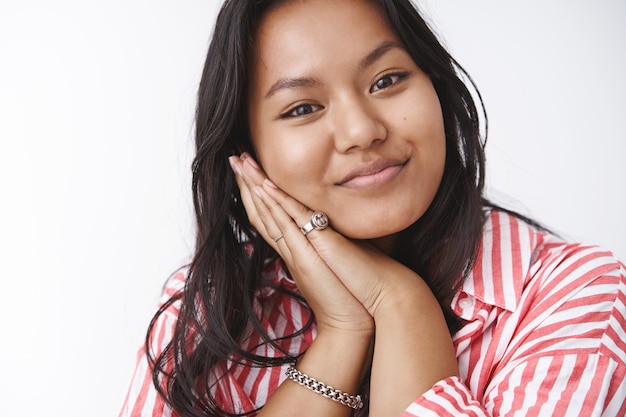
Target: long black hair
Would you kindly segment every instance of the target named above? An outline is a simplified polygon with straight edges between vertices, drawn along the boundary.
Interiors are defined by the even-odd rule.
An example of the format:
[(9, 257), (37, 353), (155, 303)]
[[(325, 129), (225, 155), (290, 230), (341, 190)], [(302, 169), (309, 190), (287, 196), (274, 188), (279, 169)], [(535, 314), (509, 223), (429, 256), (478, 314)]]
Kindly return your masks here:
[[(279, 4), (282, 0), (226, 0), (218, 16), (199, 87), (196, 115), (196, 154), (193, 164), (193, 196), (197, 226), (196, 248), (183, 292), (162, 307), (152, 321), (146, 342), (155, 385), (170, 406), (183, 416), (233, 416), (237, 414), (223, 410), (210, 394), (210, 371), (219, 363), (236, 358), (239, 364), (268, 367), (291, 363), (296, 360), (265, 332), (253, 310), (254, 291), (264, 284), (261, 271), (277, 255), (249, 223), (227, 157), (246, 151), (254, 154), (249, 136), (246, 108), (251, 49), (258, 25), (269, 9)], [(370, 0), (378, 7), (417, 65), (430, 77), (442, 107), (446, 139), (446, 158), (443, 176), (438, 192), (428, 210), (417, 222), (401, 233), (395, 258), (417, 272), (428, 284), (440, 303), (452, 334), (462, 324), (450, 309), (450, 299), (470, 270), (478, 247), (483, 223), (484, 143), (486, 136), (486, 118), (480, 97), (468, 75), (445, 49), (410, 0)], [(158, 356), (150, 352), (151, 336), (156, 321), (174, 302), (181, 305), (172, 340)], [(272, 344), (284, 356), (276, 358), (255, 355), (240, 348), (242, 335), (246, 328), (254, 329), (265, 343)], [(286, 338), (295, 337), (311, 326), (310, 322)], [(305, 302), (295, 293), (288, 293), (306, 306)]]

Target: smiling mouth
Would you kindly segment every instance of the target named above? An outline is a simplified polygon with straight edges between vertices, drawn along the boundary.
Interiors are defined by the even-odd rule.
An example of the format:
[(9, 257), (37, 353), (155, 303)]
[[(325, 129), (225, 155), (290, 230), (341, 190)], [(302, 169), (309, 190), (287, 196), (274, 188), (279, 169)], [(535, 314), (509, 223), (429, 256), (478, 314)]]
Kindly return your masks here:
[(409, 160), (403, 161), (392, 159), (384, 158), (376, 160), (372, 163), (362, 165), (354, 169), (337, 184), (344, 187), (356, 190), (368, 190), (377, 188), (392, 182), (400, 173)]

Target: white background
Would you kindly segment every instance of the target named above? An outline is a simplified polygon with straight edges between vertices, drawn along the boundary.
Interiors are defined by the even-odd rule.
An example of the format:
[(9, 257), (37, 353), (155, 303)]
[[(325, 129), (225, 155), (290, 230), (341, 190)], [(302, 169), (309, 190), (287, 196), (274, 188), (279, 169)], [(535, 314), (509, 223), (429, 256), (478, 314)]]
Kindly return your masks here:
[[(121, 404), (135, 358), (164, 280), (189, 255), (193, 245), (193, 227), (189, 188), (194, 96), (218, 2), (194, 0), (28, 1), (0, 1), (0, 283), (3, 301), (0, 305), (0, 416), (115, 416)], [(626, 3), (620, 0), (581, 1), (561, 0), (544, 1), (430, 0), (423, 3), (449, 47), (478, 83), (489, 113), (488, 189), (498, 200), (540, 220), (569, 237), (607, 246), (626, 259), (625, 172), (624, 98), (626, 94)]]

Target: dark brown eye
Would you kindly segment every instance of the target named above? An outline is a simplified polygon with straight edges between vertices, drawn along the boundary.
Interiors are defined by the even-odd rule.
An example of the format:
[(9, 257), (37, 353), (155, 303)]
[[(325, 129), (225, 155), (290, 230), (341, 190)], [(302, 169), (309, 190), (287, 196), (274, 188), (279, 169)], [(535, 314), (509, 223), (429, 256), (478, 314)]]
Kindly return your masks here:
[(313, 106), (312, 106), (308, 104), (307, 105), (303, 105), (299, 106), (292, 111), (292, 115), (293, 114), (297, 116), (305, 115), (313, 112)]
[(375, 87), (378, 89), (383, 89), (393, 84), (393, 81), (391, 76), (386, 76), (376, 82)]
[(308, 104), (302, 104), (297, 106), (296, 106), (289, 110), (285, 113), (281, 115), (281, 118), (290, 118), (302, 116), (305, 116), (321, 109), (322, 107), (318, 105)]
[(402, 73), (388, 74), (383, 76), (374, 83), (370, 89), (371, 93), (388, 88), (393, 85), (405, 78), (410, 74), (407, 71)]

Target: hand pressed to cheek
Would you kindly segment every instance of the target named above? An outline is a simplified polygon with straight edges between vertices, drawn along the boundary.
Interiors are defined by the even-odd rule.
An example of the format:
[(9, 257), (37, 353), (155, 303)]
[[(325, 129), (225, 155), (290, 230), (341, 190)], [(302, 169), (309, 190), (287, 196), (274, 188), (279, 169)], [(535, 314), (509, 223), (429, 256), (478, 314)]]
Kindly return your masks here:
[(391, 292), (428, 291), (419, 275), (385, 255), (366, 242), (353, 242), (330, 228), (322, 231), (314, 230), (304, 236), (300, 229), (311, 217), (314, 211), (307, 207), (279, 188), (267, 178), (250, 155), (243, 154), (239, 166), (242, 172), (243, 181), (256, 216), (260, 219), (259, 230), (266, 230), (264, 237), (271, 244), (275, 243), (271, 239), (279, 234), (284, 235), (285, 239), (281, 239), (277, 249), (294, 275), (308, 276), (317, 273), (315, 265), (321, 265), (341, 283), (371, 316), (375, 315), (387, 300), (394, 300), (388, 296)]
[[(238, 183), (242, 189), (242, 198), (251, 222), (263, 236), (267, 242), (276, 248), (284, 260), (289, 246), (285, 244), (276, 246), (278, 240), (276, 236), (286, 236), (293, 233), (293, 238), (286, 237), (284, 241), (301, 241), (310, 246), (300, 231), (300, 226), (305, 224), (314, 212), (288, 195), (271, 182), (259, 166), (249, 154), (243, 154), (239, 159), (231, 157), (232, 168), (239, 172)], [(269, 196), (262, 186), (266, 186), (281, 197), (282, 205), (278, 204), (275, 199)], [(286, 206), (289, 210), (285, 211)]]
[(257, 183), (261, 183), (265, 177), (251, 157), (247, 162), (245, 157), (240, 158), (236, 156), (230, 156), (229, 162), (234, 172), (244, 206), (250, 222), (270, 245), (282, 256), (285, 255), (279, 250), (276, 237), (281, 235), (280, 231), (273, 221), (271, 216), (259, 196)]
[[(329, 227), (324, 230), (313, 230), (303, 238), (315, 249), (315, 255), (321, 259), (368, 312), (373, 318), (387, 302), (393, 302), (393, 297), (388, 297), (392, 292), (423, 291), (430, 291), (419, 276), (408, 268), (384, 254), (365, 241), (353, 241), (346, 238)], [(273, 184), (270, 180), (266, 179), (263, 183), (264, 201), (270, 198), (289, 216), (289, 220), (293, 225), (293, 219), (299, 225), (306, 223), (314, 212), (307, 208)], [(278, 221), (281, 231), (285, 227)], [(297, 235), (302, 236), (301, 231), (297, 230)]]
[[(243, 201), (251, 222), (268, 243), (275, 248), (285, 263), (301, 292), (315, 313), (319, 329), (330, 329), (354, 332), (373, 332), (373, 320), (361, 304), (346, 288), (320, 257), (307, 238), (300, 230), (300, 225), (305, 223), (313, 212), (280, 190), (269, 180), (248, 155), (243, 155), (242, 158), (232, 157), (231, 163), (235, 172), (239, 171), (237, 181), (241, 191)], [(282, 205), (267, 193), (268, 188), (281, 196)], [(280, 234), (285, 237), (276, 242), (272, 239)]]
[[(267, 212), (267, 202), (270, 201), (273, 203), (277, 201), (274, 197), (271, 198), (266, 194), (268, 201), (263, 200), (263, 186), (267, 187), (274, 195), (280, 197), (280, 204), (289, 214), (291, 223), (295, 223), (298, 227), (302, 227), (310, 218), (313, 213), (313, 211), (277, 187), (265, 174), (253, 158), (249, 154), (245, 153), (239, 158), (239, 162), (233, 169), (237, 168), (241, 174), (240, 175), (247, 190), (247, 194), (252, 194), (256, 197), (250, 199), (255, 203), (255, 208), (258, 213), (262, 211)], [(236, 162), (236, 157), (231, 157), (232, 161)]]

